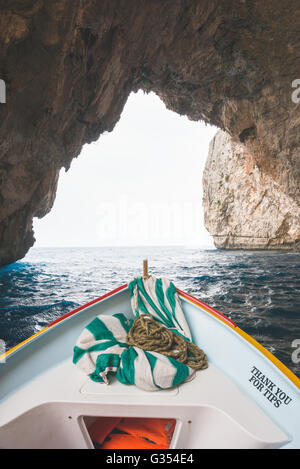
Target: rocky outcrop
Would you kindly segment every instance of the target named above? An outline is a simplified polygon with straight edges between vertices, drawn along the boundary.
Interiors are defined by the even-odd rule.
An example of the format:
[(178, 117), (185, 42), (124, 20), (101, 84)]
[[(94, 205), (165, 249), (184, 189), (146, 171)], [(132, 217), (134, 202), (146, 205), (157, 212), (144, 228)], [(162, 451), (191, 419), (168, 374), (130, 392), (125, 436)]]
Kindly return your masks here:
[[(216, 247), (234, 249), (289, 249), (300, 250), (300, 201), (288, 195), (288, 188), (274, 180), (269, 174), (261, 169), (253, 156), (242, 143), (238, 143), (223, 131), (219, 131), (210, 143), (209, 153), (203, 176), (203, 198), (205, 225), (208, 230), (213, 236)], [(289, 180), (297, 170), (291, 164), (285, 168), (285, 178)]]
[(216, 125), (241, 141), (255, 158), (260, 171), (284, 188), (283, 193), (291, 200), (298, 200), (300, 175), (298, 151), (299, 135), (299, 106), (291, 101), (291, 82), (298, 78), (299, 23), (299, 0), (223, 0), (146, 0), (22, 0), (0, 0), (0, 78), (6, 82), (7, 103), (0, 106), (0, 266), (23, 256), (34, 241), (31, 222), (34, 216), (43, 217), (51, 208), (55, 195), (58, 174), (61, 167), (68, 168), (72, 159), (79, 154), (83, 145), (99, 138), (101, 133), (113, 130), (130, 92), (140, 89), (157, 93), (169, 108), (194, 120), (201, 120)]

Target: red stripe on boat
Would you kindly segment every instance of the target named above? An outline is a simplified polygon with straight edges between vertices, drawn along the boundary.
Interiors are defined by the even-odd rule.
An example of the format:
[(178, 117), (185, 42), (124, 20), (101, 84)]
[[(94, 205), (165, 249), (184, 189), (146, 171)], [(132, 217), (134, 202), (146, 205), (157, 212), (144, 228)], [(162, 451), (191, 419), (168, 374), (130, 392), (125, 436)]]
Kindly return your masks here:
[[(121, 291), (126, 288), (129, 284), (125, 284), (107, 293), (102, 296), (91, 301), (69, 312), (50, 323), (47, 327), (50, 327), (73, 315), (90, 306), (111, 296)], [(195, 303), (211, 312), (216, 316), (221, 318), (236, 328), (236, 324), (234, 322), (218, 311), (205, 303), (189, 294), (182, 291), (177, 288), (177, 292), (184, 297), (191, 300)]]
[(80, 311), (96, 303), (105, 299), (106, 298), (119, 292), (127, 287), (127, 284), (125, 284), (107, 293), (106, 294), (87, 303), (82, 306), (81, 306), (58, 318), (49, 324), (47, 327), (50, 327), (54, 325)]
[(208, 305), (202, 301), (194, 297), (193, 296), (178, 289), (177, 288), (178, 293), (186, 298), (191, 300), (200, 306), (203, 307), (217, 316), (223, 319), (230, 324), (235, 327), (237, 327), (237, 325), (230, 319), (215, 309)]

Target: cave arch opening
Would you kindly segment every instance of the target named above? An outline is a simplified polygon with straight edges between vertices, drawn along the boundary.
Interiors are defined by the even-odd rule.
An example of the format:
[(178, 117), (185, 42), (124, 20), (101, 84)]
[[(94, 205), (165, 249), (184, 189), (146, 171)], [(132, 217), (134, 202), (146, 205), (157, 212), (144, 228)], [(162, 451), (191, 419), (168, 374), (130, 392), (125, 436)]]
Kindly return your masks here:
[(216, 128), (200, 122), (195, 122), (168, 110), (158, 96), (153, 93), (146, 94), (140, 91), (130, 95), (119, 121), (112, 132), (103, 134), (97, 142), (84, 146), (79, 158), (73, 160), (71, 168), (67, 173), (62, 169), (55, 203), (51, 212), (42, 219), (34, 219), (34, 228), (37, 247), (115, 246), (170, 245), (180, 245), (213, 247), (212, 238), (204, 227), (202, 208), (202, 175), (208, 151), (209, 142), (216, 132)]

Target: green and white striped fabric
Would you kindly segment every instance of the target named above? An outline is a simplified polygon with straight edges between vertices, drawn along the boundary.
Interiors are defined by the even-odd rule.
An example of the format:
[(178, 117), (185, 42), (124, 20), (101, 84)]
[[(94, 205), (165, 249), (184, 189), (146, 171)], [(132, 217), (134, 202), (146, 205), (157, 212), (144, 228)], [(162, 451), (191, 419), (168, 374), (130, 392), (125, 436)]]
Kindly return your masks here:
[[(147, 352), (137, 347), (129, 346), (126, 342), (127, 334), (131, 327), (134, 319), (128, 319), (123, 313), (112, 315), (98, 315), (82, 332), (74, 348), (73, 362), (94, 381), (109, 384), (110, 374), (114, 374), (121, 383), (134, 385), (149, 392), (176, 386), (183, 382), (193, 374), (194, 370), (174, 359), (155, 352)], [(145, 313), (151, 314), (157, 320), (168, 328), (190, 340), (191, 334), (183, 313), (175, 286), (168, 279), (157, 279), (153, 277), (146, 279), (136, 278), (127, 285), (130, 292), (132, 309), (135, 317)]]
[(157, 279), (150, 275), (146, 280), (142, 278), (136, 278), (130, 282), (128, 286), (130, 293), (132, 310), (136, 318), (141, 314), (149, 313), (159, 322), (174, 332), (179, 334), (191, 341), (191, 333), (182, 310), (180, 300), (176, 288), (172, 282), (165, 278), (161, 278)]

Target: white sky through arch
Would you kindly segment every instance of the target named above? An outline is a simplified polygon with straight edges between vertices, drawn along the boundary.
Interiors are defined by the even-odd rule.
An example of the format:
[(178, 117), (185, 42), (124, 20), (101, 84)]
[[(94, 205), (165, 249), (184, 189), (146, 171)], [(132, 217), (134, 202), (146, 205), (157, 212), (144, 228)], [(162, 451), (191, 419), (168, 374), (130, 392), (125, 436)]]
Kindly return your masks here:
[(160, 99), (154, 93), (146, 94), (140, 91), (130, 95), (119, 121), (112, 132), (103, 134), (97, 142), (84, 146), (79, 157), (73, 161), (69, 172), (61, 171), (56, 200), (51, 212), (41, 220), (34, 219), (34, 228), (37, 247), (98, 246), (179, 245), (213, 247), (212, 239), (204, 227), (202, 207), (202, 174), (208, 151), (208, 146), (217, 129), (200, 122), (194, 122), (167, 109)]

